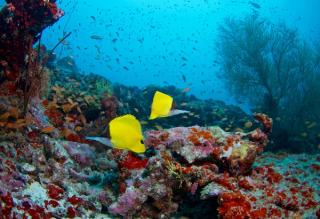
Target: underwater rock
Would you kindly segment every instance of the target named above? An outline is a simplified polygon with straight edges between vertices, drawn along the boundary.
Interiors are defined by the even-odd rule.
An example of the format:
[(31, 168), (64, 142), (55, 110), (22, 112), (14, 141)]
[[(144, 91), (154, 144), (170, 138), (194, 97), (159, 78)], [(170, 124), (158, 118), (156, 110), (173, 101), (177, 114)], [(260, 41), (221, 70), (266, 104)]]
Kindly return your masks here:
[(136, 211), (141, 209), (141, 205), (147, 200), (147, 196), (141, 191), (138, 189), (134, 187), (128, 187), (125, 192), (125, 193), (120, 196), (117, 203), (113, 203), (109, 208), (109, 210), (112, 214), (116, 214), (128, 217), (133, 215), (131, 214), (134, 214), (129, 211)]
[(62, 145), (66, 150), (71, 158), (80, 165), (83, 166), (91, 166), (93, 161), (96, 159), (96, 155), (94, 151), (90, 146), (86, 144), (82, 144), (74, 142), (68, 141), (64, 141), (66, 142), (61, 142)]
[(226, 171), (233, 175), (241, 175), (249, 172), (257, 154), (268, 143), (267, 135), (261, 132), (264, 138), (254, 138), (251, 136), (260, 131), (257, 129), (248, 133), (237, 133), (226, 132), (218, 127), (214, 127), (204, 128), (195, 126), (193, 127), (184, 127), (174, 128), (162, 131), (148, 131), (147, 130), (145, 144), (157, 148), (161, 145), (165, 145), (165, 150), (169, 150), (178, 154), (186, 161), (185, 165), (189, 165), (198, 162), (212, 162), (220, 167), (220, 171)]

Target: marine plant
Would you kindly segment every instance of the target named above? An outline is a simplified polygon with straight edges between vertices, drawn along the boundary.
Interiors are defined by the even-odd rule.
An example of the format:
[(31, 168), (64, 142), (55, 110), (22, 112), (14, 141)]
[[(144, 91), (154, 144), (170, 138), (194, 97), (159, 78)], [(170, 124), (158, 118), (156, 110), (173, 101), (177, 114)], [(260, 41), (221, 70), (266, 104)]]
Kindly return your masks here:
[(319, 57), (320, 53), (319, 46), (302, 40), (296, 30), (290, 28), (284, 23), (275, 24), (257, 15), (251, 15), (242, 19), (228, 18), (219, 30), (219, 40), (217, 46), (218, 55), (220, 59), (222, 71), (222, 79), (226, 82), (234, 96), (248, 101), (254, 111), (264, 112), (274, 119), (274, 125), (272, 139), (273, 143), (271, 149), (289, 149), (295, 151), (308, 151), (316, 150), (319, 139), (318, 134), (320, 130), (319, 122), (320, 116), (320, 102), (319, 98), (320, 92), (320, 61)]

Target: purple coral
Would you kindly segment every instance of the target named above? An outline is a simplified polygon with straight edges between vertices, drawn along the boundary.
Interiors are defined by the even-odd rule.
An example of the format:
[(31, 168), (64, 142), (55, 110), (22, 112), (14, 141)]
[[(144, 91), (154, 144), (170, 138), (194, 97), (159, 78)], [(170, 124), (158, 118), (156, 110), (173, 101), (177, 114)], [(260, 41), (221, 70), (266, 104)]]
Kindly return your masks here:
[(72, 159), (76, 162), (82, 166), (90, 166), (95, 159), (96, 156), (94, 151), (90, 146), (86, 144), (82, 144), (75, 142), (67, 141), (69, 142), (63, 142), (62, 144)]

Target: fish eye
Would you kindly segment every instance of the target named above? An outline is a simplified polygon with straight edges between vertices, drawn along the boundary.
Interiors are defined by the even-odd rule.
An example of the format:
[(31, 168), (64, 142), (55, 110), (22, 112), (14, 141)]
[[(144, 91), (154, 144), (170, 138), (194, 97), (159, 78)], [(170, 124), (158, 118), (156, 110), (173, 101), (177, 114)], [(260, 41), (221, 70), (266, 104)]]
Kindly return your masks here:
[(144, 144), (144, 141), (142, 140), (139, 142), (142, 144)]

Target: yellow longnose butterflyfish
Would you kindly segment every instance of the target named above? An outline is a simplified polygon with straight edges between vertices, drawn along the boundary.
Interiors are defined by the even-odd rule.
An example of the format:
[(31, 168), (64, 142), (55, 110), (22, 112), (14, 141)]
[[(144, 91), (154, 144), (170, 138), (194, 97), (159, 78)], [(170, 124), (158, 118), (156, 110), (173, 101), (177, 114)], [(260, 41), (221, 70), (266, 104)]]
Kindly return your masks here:
[(146, 149), (143, 143), (143, 138), (141, 126), (140, 122), (132, 115), (128, 114), (127, 115), (121, 116), (114, 119), (109, 123), (110, 138), (100, 137), (87, 137), (86, 139), (99, 142), (107, 146), (115, 148), (129, 150), (138, 153), (144, 153)]
[(154, 95), (152, 104), (151, 109), (151, 113), (149, 119), (151, 120), (162, 117), (167, 117), (176, 115), (184, 113), (189, 113), (189, 111), (183, 110), (173, 109), (173, 98), (170, 96), (166, 94), (159, 91), (156, 91)]

